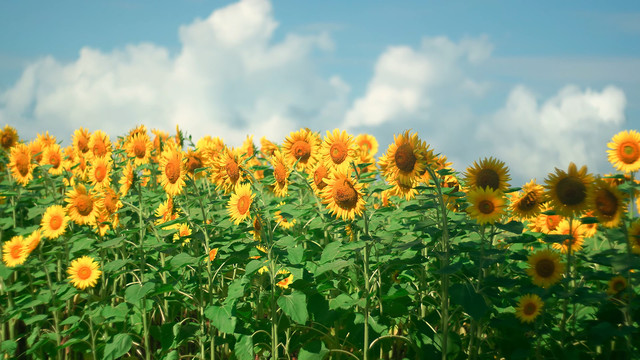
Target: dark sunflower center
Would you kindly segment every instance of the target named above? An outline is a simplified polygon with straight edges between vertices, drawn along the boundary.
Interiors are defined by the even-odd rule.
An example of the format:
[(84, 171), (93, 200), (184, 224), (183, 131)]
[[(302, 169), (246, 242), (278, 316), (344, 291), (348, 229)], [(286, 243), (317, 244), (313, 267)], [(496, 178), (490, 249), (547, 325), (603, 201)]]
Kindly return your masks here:
[(51, 217), (49, 224), (52, 230), (58, 230), (60, 227), (62, 223), (62, 217), (58, 215), (54, 215), (56, 216)]
[(88, 279), (91, 275), (92, 274), (92, 270), (87, 266), (83, 266), (79, 268), (77, 272), (77, 275), (79, 279), (84, 280)]
[(327, 169), (322, 165), (321, 165), (315, 170), (314, 175), (314, 182), (317, 188), (321, 190), (327, 185), (323, 180), (327, 177)]
[(555, 263), (550, 259), (540, 259), (535, 265), (535, 270), (538, 276), (542, 277), (543, 278), (548, 278), (552, 276), (554, 274), (555, 270)]
[(631, 164), (636, 162), (640, 157), (640, 150), (637, 143), (632, 142), (626, 142), (620, 145), (619, 151), (620, 159), (626, 164)]
[(348, 180), (344, 179), (342, 180), (338, 180), (334, 185), (333, 197), (336, 203), (340, 208), (345, 209), (354, 209), (356, 206), (358, 198), (358, 195), (352, 184)]
[(172, 159), (166, 164), (165, 169), (165, 174), (168, 180), (171, 184), (175, 184), (178, 180), (180, 177), (180, 165), (178, 160), (176, 159)]
[(105, 209), (111, 214), (115, 213), (117, 210), (116, 202), (117, 202), (116, 198), (114, 194), (107, 194), (104, 199), (104, 201)]
[(492, 201), (488, 200), (484, 199), (486, 200), (481, 200), (478, 204), (478, 208), (481, 213), (486, 214), (491, 214), (493, 213), (495, 209), (495, 205)]
[(195, 155), (193, 155), (188, 157), (187, 162), (187, 169), (189, 173), (194, 174), (195, 170), (201, 168), (203, 165), (201, 158)]
[(20, 152), (16, 154), (15, 161), (16, 167), (21, 176), (26, 176), (29, 172), (29, 156), (21, 152)]
[(238, 181), (239, 177), (239, 167), (237, 163), (232, 159), (231, 159), (229, 160), (228, 160), (225, 166), (226, 171), (232, 183), (234, 183)]
[(518, 201), (517, 206), (517, 208), (521, 211), (529, 211), (533, 209), (534, 209), (537, 204), (537, 195), (534, 191), (530, 191)]
[(93, 208), (93, 201), (88, 195), (84, 194), (79, 194), (75, 201), (75, 205), (77, 209), (79, 214), (82, 216), (87, 216), (92, 212)]
[(274, 170), (274, 176), (276, 180), (276, 182), (280, 184), (284, 184), (286, 181), (286, 171), (283, 164), (279, 162), (278, 162)]
[(303, 163), (307, 161), (309, 159), (311, 152), (311, 147), (309, 143), (305, 141), (299, 140), (292, 145), (291, 150), (292, 153), (296, 159)]
[(415, 155), (413, 149), (409, 143), (404, 143), (398, 147), (395, 153), (395, 158), (396, 166), (402, 171), (406, 173), (413, 171), (415, 164), (417, 160)]
[(533, 302), (528, 302), (524, 305), (523, 309), (523, 313), (528, 316), (534, 315), (537, 309), (537, 305)]
[(500, 178), (498, 173), (492, 169), (481, 169), (476, 176), (476, 186), (479, 188), (484, 188), (489, 187), (495, 190), (499, 189), (500, 182)]
[(15, 138), (9, 133), (4, 133), (3, 135), (2, 133), (1, 144), (4, 149), (8, 149), (12, 147), (15, 143)]
[(619, 292), (625, 289), (626, 288), (626, 284), (625, 282), (620, 280), (616, 280), (613, 284), (613, 289), (617, 292)]
[(259, 217), (256, 217), (253, 224), (254, 228), (254, 232), (255, 231), (257, 232), (261, 230), (261, 223), (259, 219)]
[(93, 151), (94, 155), (98, 156), (96, 157), (101, 157), (105, 155), (107, 152), (106, 146), (104, 142), (103, 141), (99, 141), (94, 144)]
[(250, 196), (244, 195), (238, 199), (237, 205), (237, 209), (240, 214), (243, 215), (247, 213), (249, 209), (251, 201), (249, 197)]
[(577, 205), (581, 203), (585, 200), (586, 196), (587, 189), (585, 185), (579, 178), (571, 176), (567, 176), (558, 181), (556, 188), (556, 193), (560, 202), (565, 205), (570, 206)]
[(136, 158), (141, 159), (143, 159), (146, 155), (146, 144), (142, 141), (135, 141), (134, 145), (133, 146), (133, 152)]
[(85, 152), (89, 151), (88, 143), (88, 139), (86, 137), (82, 136), (78, 139), (77, 145), (78, 143), (78, 149), (83, 153), (87, 153)]
[(597, 193), (595, 202), (597, 210), (599, 211), (604, 215), (610, 217), (614, 216), (616, 214), (618, 206), (618, 200), (616, 196), (612, 193), (607, 190), (603, 189)]
[(331, 146), (330, 151), (330, 155), (332, 159), (332, 161), (336, 164), (341, 164), (346, 158), (348, 154), (348, 150), (346, 144), (340, 141), (337, 141)]

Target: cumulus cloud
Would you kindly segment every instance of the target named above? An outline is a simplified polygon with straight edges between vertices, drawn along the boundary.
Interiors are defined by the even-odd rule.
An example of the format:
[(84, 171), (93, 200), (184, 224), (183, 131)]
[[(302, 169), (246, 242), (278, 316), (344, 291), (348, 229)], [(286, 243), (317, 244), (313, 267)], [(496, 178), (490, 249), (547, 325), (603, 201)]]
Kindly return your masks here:
[(52, 57), (45, 57), (28, 65), (15, 85), (0, 95), (0, 122), (14, 124), (24, 138), (34, 137), (36, 132), (48, 130), (67, 142), (73, 130), (81, 126), (94, 130), (101, 129), (114, 136), (123, 134), (135, 125), (143, 123), (151, 128), (172, 129), (178, 124), (196, 139), (205, 134), (222, 137), (230, 143), (239, 143), (248, 133), (280, 140), (303, 121), (308, 125), (337, 123), (344, 112), (349, 88), (339, 77), (323, 78), (314, 69), (312, 56), (315, 51), (332, 51), (332, 41), (325, 32), (312, 35), (286, 34), (281, 41), (274, 41), (274, 32), (279, 25), (273, 18), (270, 1), (264, 0), (243, 0), (212, 12), (210, 16), (180, 27), (179, 34), (181, 49), (173, 55), (164, 47), (149, 43), (133, 44), (108, 52), (86, 47), (81, 49), (75, 61), (64, 63)]
[(607, 86), (600, 91), (589, 89), (582, 89), (573, 85), (568, 85), (559, 90), (557, 94), (541, 102), (531, 90), (524, 86), (517, 86), (510, 92), (505, 105), (477, 127), (477, 138), (480, 142), (480, 148), (491, 149), (494, 154), (511, 166), (512, 173), (522, 181), (530, 177), (537, 177), (540, 183), (555, 167), (566, 169), (570, 161), (579, 166), (587, 165), (590, 172), (606, 172), (606, 144), (625, 121), (626, 96), (622, 90), (614, 86)]

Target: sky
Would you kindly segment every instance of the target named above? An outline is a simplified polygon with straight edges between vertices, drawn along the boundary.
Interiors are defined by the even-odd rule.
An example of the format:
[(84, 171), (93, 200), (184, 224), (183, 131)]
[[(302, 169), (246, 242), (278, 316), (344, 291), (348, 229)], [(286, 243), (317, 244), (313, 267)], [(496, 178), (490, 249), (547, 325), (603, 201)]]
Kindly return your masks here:
[(187, 0), (181, 1), (25, 1), (0, 1), (0, 125), (13, 125), (25, 141), (47, 131), (69, 146), (74, 129), (104, 130), (114, 139), (140, 124), (174, 133), (176, 124), (196, 140), (205, 135), (222, 137), (229, 145), (238, 145), (250, 134), (258, 145), (262, 135), (280, 144), (290, 132), (307, 127), (323, 135), (337, 127), (351, 134), (367, 133), (378, 137), (380, 157), (397, 135), (411, 128), (436, 152), (447, 156), (459, 172), (481, 159), (492, 156), (506, 162), (515, 187), (535, 178), (540, 183), (556, 168), (566, 169), (571, 161), (597, 175), (612, 172), (606, 156), (607, 143), (618, 131), (640, 127), (640, 4), (636, 1), (583, 1), (579, 2), (525, 1), (336, 1), (256, 0), (222, 1)]

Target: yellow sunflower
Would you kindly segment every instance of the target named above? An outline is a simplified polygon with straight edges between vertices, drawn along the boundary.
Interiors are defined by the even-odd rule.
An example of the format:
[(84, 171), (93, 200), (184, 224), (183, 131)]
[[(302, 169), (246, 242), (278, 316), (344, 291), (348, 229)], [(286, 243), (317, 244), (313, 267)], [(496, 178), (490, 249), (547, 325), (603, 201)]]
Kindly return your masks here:
[(110, 175), (113, 167), (111, 158), (96, 157), (91, 161), (91, 165), (89, 169), (89, 179), (92, 185), (97, 189), (104, 187), (110, 186)]
[(378, 164), (381, 169), (382, 174), (387, 178), (387, 182), (395, 180), (400, 183), (406, 186), (413, 185), (414, 181), (425, 171), (427, 164), (427, 147), (418, 137), (417, 133), (410, 134), (410, 130), (406, 130), (402, 135), (394, 135), (394, 143), (390, 144), (386, 152), (380, 159)]
[(184, 179), (185, 178), (186, 170), (182, 155), (182, 151), (177, 149), (175, 146), (170, 146), (166, 145), (162, 151), (159, 166), (161, 183), (166, 193), (170, 196), (175, 196), (181, 193), (186, 183)]
[(61, 235), (65, 233), (68, 223), (70, 219), (69, 219), (63, 206), (59, 205), (52, 205), (47, 208), (42, 218), (41, 223), (41, 227), (43, 231), (44, 236), (49, 239), (56, 239)]
[(311, 170), (308, 175), (310, 184), (316, 195), (321, 196), (322, 192), (326, 186), (331, 173), (330, 169), (322, 162), (318, 162)]
[(365, 134), (360, 134), (355, 137), (355, 143), (357, 147), (357, 151), (360, 153), (364, 153), (368, 155), (373, 157), (377, 153), (379, 146), (377, 140), (373, 135)]
[(302, 129), (298, 131), (290, 133), (285, 140), (282, 147), (282, 151), (290, 167), (291, 167), (297, 162), (296, 168), (298, 171), (309, 172), (315, 165), (318, 160), (319, 160), (320, 142), (318, 135), (308, 129)]
[(82, 290), (88, 287), (94, 287), (102, 273), (99, 269), (99, 265), (92, 257), (84, 256), (83, 257), (73, 260), (67, 270), (68, 277), (74, 287)]
[(261, 152), (265, 155), (263, 156), (269, 157), (273, 156), (276, 150), (279, 150), (279, 147), (275, 144), (267, 139), (263, 136), (260, 140), (261, 146)]
[(43, 155), (44, 147), (41, 142), (40, 142), (36, 140), (32, 140), (28, 145), (29, 151), (30, 149), (32, 159), (37, 163), (39, 163), (42, 159)]
[(527, 270), (528, 275), (532, 277), (532, 282), (536, 285), (546, 288), (554, 284), (560, 280), (564, 271), (565, 266), (564, 263), (560, 262), (560, 258), (559, 254), (548, 249), (544, 249), (536, 252), (528, 257), (529, 268)]
[(92, 157), (110, 157), (112, 150), (112, 145), (108, 135), (101, 130), (98, 130), (91, 134), (88, 145), (90, 151), (86, 153)]
[(48, 171), (51, 175), (61, 175), (64, 169), (63, 162), (63, 155), (62, 150), (59, 144), (54, 144), (47, 147), (46, 148), (43, 153), (42, 165), (51, 165)]
[(252, 194), (250, 184), (247, 183), (236, 186), (235, 192), (231, 196), (227, 208), (232, 221), (237, 225), (246, 219), (250, 218), (250, 208), (255, 194)]
[(569, 164), (568, 172), (556, 168), (555, 174), (550, 174), (545, 181), (545, 186), (546, 190), (545, 195), (549, 201), (551, 206), (557, 214), (565, 216), (578, 216), (588, 208), (592, 194), (592, 187), (593, 179), (592, 175), (587, 173), (587, 167), (583, 165), (579, 171), (573, 162)]
[(520, 320), (521, 322), (525, 322), (529, 323), (534, 321), (536, 317), (540, 314), (544, 303), (540, 297), (535, 294), (528, 294), (523, 296), (519, 299), (518, 306), (516, 309), (516, 315)]
[(259, 214), (254, 218), (253, 225), (253, 230), (249, 231), (252, 235), (255, 241), (260, 241), (262, 240), (262, 224), (260, 215)]
[(170, 196), (168, 196), (167, 200), (160, 204), (155, 211), (155, 215), (158, 219), (155, 224), (160, 224), (179, 218), (179, 213), (174, 207), (173, 198)]
[(72, 145), (76, 152), (84, 155), (90, 150), (89, 146), (89, 142), (91, 137), (91, 135), (87, 129), (81, 127), (81, 128), (75, 130), (72, 139)]
[(336, 171), (332, 172), (322, 193), (323, 202), (327, 205), (328, 210), (335, 216), (344, 220), (354, 220), (356, 215), (361, 216), (365, 206), (365, 202), (362, 191), (362, 185), (351, 177), (351, 170), (345, 171)]
[(209, 251), (209, 259), (210, 261), (214, 261), (218, 254), (218, 248), (214, 248)]
[(243, 175), (242, 158), (239, 153), (238, 149), (224, 147), (226, 148), (216, 157), (212, 164), (211, 175), (211, 181), (215, 184), (217, 188), (227, 193), (232, 192), (238, 184), (242, 183), (244, 179)]
[(632, 252), (640, 255), (640, 220), (636, 218), (631, 224), (628, 230), (628, 240), (631, 247)]
[(471, 205), (466, 209), (470, 217), (476, 220), (480, 224), (492, 224), (499, 220), (504, 213), (506, 203), (504, 194), (499, 190), (488, 187), (484, 188), (474, 188), (467, 193), (467, 200)]
[(138, 132), (128, 138), (127, 142), (125, 144), (125, 149), (128, 157), (133, 159), (134, 166), (143, 165), (149, 163), (153, 146), (150, 139), (148, 135), (145, 130), (145, 132)]
[(44, 134), (40, 133), (41, 134), (37, 134), (37, 139), (35, 140), (41, 144), (41, 148), (43, 149), (49, 146), (57, 143), (57, 141), (56, 137), (52, 135), (47, 131)]
[[(289, 219), (285, 217), (282, 215), (280, 210), (276, 210), (274, 214), (274, 218), (277, 224), (282, 228), (286, 230), (291, 229), (296, 223), (296, 219)], [(285, 204), (286, 203), (282, 202), (277, 206), (279, 207)]]
[(629, 173), (637, 171), (640, 167), (640, 133), (634, 130), (626, 130), (620, 132), (613, 136), (612, 142), (608, 143), (609, 150), (607, 150), (608, 156), (608, 160), (616, 169), (625, 173)]
[(603, 226), (609, 228), (613, 228), (618, 226), (625, 211), (626, 207), (623, 194), (615, 187), (612, 186), (602, 179), (598, 179), (594, 184), (593, 189), (593, 195), (591, 207), (593, 210), (594, 215)]
[(198, 140), (196, 147), (201, 153), (203, 157), (205, 167), (210, 167), (215, 159), (218, 153), (222, 152), (225, 147), (223, 140), (218, 137), (213, 138), (208, 135)]
[(611, 295), (615, 295), (621, 292), (626, 289), (627, 285), (627, 280), (622, 276), (615, 276), (609, 280), (608, 285), (607, 294)]
[(355, 154), (356, 150), (354, 141), (352, 135), (350, 135), (345, 131), (340, 132), (340, 130), (336, 128), (331, 132), (327, 131), (327, 134), (321, 146), (321, 153), (322, 159), (328, 167), (339, 171), (343, 171), (349, 169), (353, 161), (355, 161)]
[(561, 235), (565, 235), (570, 236), (570, 239), (566, 239), (561, 243), (553, 243), (553, 248), (561, 251), (563, 254), (568, 252), (570, 247), (572, 253), (581, 250), (584, 242), (584, 234), (583, 227), (581, 227), (579, 223), (565, 219), (561, 221), (555, 230), (550, 233), (552, 234)]
[(174, 229), (179, 231), (173, 234), (173, 241), (176, 242), (182, 239), (182, 245), (187, 245), (190, 241), (190, 236), (192, 235), (192, 231), (188, 224), (184, 223), (180, 224), (176, 223), (169, 226), (165, 227), (165, 229), (170, 230)]
[(32, 154), (29, 148), (24, 143), (20, 143), (11, 148), (9, 160), (9, 168), (14, 179), (21, 185), (26, 186), (33, 177), (34, 164), (32, 164)]
[(189, 150), (184, 154), (186, 165), (186, 170), (188, 175), (195, 179), (199, 179), (205, 176), (205, 171), (200, 171), (196, 173), (196, 171), (205, 167), (205, 158), (200, 149), (196, 149), (194, 150)]
[(3, 261), (7, 267), (14, 267), (23, 264), (26, 260), (29, 254), (28, 249), (28, 244), (24, 240), (22, 236), (14, 236), (11, 240), (4, 243), (3, 246)]
[(93, 224), (96, 220), (98, 209), (98, 207), (96, 203), (97, 199), (93, 190), (89, 193), (83, 184), (77, 184), (74, 188), (66, 193), (67, 211), (68, 216), (78, 225)]
[(97, 201), (97, 205), (104, 215), (103, 218), (103, 223), (106, 222), (106, 225), (110, 225), (113, 230), (119, 225), (119, 220), (118, 211), (123, 205), (119, 198), (118, 194), (112, 188), (108, 187), (101, 188), (100, 196)]
[(285, 160), (283, 154), (278, 150), (276, 150), (271, 158), (271, 164), (274, 170), (273, 174), (274, 176), (274, 181), (272, 184), (274, 193), (278, 197), (283, 197), (287, 196), (288, 192), (288, 187), (289, 183), (288, 179), (291, 172)]
[(544, 214), (552, 211), (548, 204), (545, 203), (542, 208), (540, 214), (536, 218), (531, 220), (529, 224), (529, 228), (534, 232), (547, 233), (547, 234), (556, 229), (559, 224), (564, 218), (563, 216), (555, 214)]
[(289, 285), (293, 282), (293, 274), (290, 274), (290, 272), (284, 269), (283, 269), (278, 272), (278, 274), (282, 274), (286, 276), (285, 278), (281, 280), (276, 283), (277, 286), (283, 289), (288, 289)]
[(533, 218), (540, 214), (542, 208), (544, 188), (540, 185), (536, 183), (535, 178), (522, 187), (521, 191), (512, 196), (511, 194), (512, 200), (510, 206), (510, 208), (514, 217), (520, 220), (525, 220)]
[(33, 231), (30, 235), (23, 239), (26, 244), (27, 246), (27, 252), (30, 253), (37, 248), (40, 243), (42, 239), (43, 234), (42, 233), (42, 229), (35, 229), (37, 230)]
[(467, 168), (465, 175), (465, 181), (468, 187), (473, 188), (482, 188), (489, 187), (495, 190), (506, 191), (509, 186), (508, 182), (511, 178), (508, 173), (508, 169), (503, 161), (491, 157), (482, 159), (478, 162), (474, 162), (472, 167)]
[(393, 179), (388, 177), (386, 182), (393, 187), (389, 189), (389, 195), (395, 196), (403, 198), (408, 201), (415, 198), (418, 193), (414, 186), (414, 182), (407, 184), (400, 182), (398, 178)]
[(5, 150), (9, 150), (18, 143), (19, 139), (16, 129), (6, 124), (4, 128), (0, 133), (0, 146)]

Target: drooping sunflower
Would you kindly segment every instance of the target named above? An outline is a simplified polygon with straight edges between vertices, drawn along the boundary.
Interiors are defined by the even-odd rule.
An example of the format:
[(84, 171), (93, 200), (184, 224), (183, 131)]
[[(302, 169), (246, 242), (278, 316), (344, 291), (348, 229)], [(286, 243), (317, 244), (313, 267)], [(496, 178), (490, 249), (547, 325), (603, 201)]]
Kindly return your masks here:
[(335, 216), (344, 220), (354, 220), (355, 216), (360, 216), (365, 208), (365, 201), (363, 197), (362, 184), (359, 183), (351, 176), (352, 170), (344, 171), (333, 171), (327, 181), (327, 186), (323, 189), (322, 196), (323, 201), (327, 206), (328, 210)]
[(122, 169), (122, 173), (119, 182), (120, 187), (119, 190), (121, 196), (125, 196), (129, 191), (133, 184), (134, 178), (134, 171), (131, 162), (127, 162), (125, 166)]
[(552, 250), (544, 249), (534, 253), (528, 257), (529, 268), (527, 270), (528, 275), (532, 277), (533, 284), (546, 288), (554, 284), (560, 280), (564, 271), (565, 265), (560, 260), (560, 255)]
[(225, 147), (223, 140), (218, 137), (213, 138), (208, 135), (198, 140), (196, 147), (201, 153), (204, 159), (204, 166), (208, 167), (212, 166), (212, 163), (217, 155), (217, 154), (221, 152)]
[(516, 309), (516, 315), (520, 320), (521, 322), (525, 322), (529, 323), (534, 321), (536, 317), (540, 314), (544, 303), (540, 297), (535, 294), (528, 294), (523, 296), (519, 299), (518, 306)]
[(355, 160), (356, 150), (355, 143), (352, 136), (345, 131), (340, 132), (340, 130), (336, 128), (331, 132), (327, 131), (327, 134), (321, 146), (321, 156), (323, 161), (329, 168), (343, 171), (351, 167), (351, 163)]
[(263, 136), (260, 140), (261, 146), (261, 150), (260, 150), (264, 155), (266, 157), (272, 157), (276, 150), (279, 150), (279, 146), (267, 139)]
[(25, 244), (26, 242), (27, 248), (27, 252), (30, 253), (37, 248), (40, 243), (42, 239), (43, 234), (42, 233), (42, 229), (39, 228), (34, 231), (28, 236), (24, 239)]
[(20, 143), (11, 148), (9, 160), (9, 168), (14, 179), (21, 185), (26, 186), (33, 177), (34, 164), (32, 164), (32, 154), (28, 146), (22, 143)]
[(549, 201), (551, 206), (557, 214), (565, 216), (578, 216), (588, 208), (592, 194), (592, 187), (593, 179), (592, 175), (587, 173), (587, 166), (582, 166), (579, 171), (573, 162), (569, 164), (568, 172), (556, 168), (556, 172), (549, 175), (545, 182), (545, 196)]
[(202, 153), (201, 149), (189, 149), (184, 155), (186, 164), (186, 168), (187, 174), (191, 177), (195, 179), (199, 179), (205, 176), (205, 171), (197, 171), (205, 167), (205, 158)]
[(394, 135), (394, 143), (390, 144), (386, 152), (380, 159), (378, 163), (382, 173), (389, 182), (394, 180), (406, 186), (413, 185), (414, 181), (425, 171), (427, 165), (426, 152), (426, 146), (418, 137), (417, 133), (410, 134), (410, 130), (406, 130), (402, 135)]
[(387, 183), (393, 187), (389, 189), (389, 195), (396, 196), (404, 199), (408, 201), (414, 199), (418, 192), (414, 186), (415, 182), (412, 182), (408, 184), (402, 182), (397, 178), (393, 178), (387, 177)]
[(607, 150), (608, 156), (608, 160), (616, 169), (625, 173), (629, 173), (634, 172), (640, 169), (640, 133), (634, 130), (623, 130), (612, 137), (612, 142), (608, 143), (609, 150)]
[(640, 220), (636, 218), (631, 224), (628, 230), (628, 240), (631, 247), (632, 252), (640, 255)]
[(185, 179), (186, 169), (182, 155), (182, 151), (173, 146), (166, 144), (161, 154), (159, 165), (160, 177), (160, 181), (166, 193), (170, 196), (175, 196), (181, 193), (185, 185)]
[(583, 229), (578, 222), (568, 220), (564, 218), (560, 223), (555, 230), (550, 233), (552, 234), (561, 235), (565, 235), (570, 237), (569, 239), (565, 239), (562, 243), (553, 243), (553, 248), (560, 250), (565, 255), (570, 249), (572, 253), (581, 250), (584, 242), (584, 233)]
[(488, 187), (482, 188), (472, 188), (467, 194), (467, 200), (471, 205), (466, 209), (470, 217), (474, 219), (480, 224), (492, 224), (499, 220), (502, 216), (506, 207), (506, 202), (504, 194), (499, 190)]
[(355, 143), (357, 147), (357, 152), (365, 153), (371, 156), (375, 156), (378, 150), (379, 146), (377, 140), (373, 135), (365, 134), (360, 134), (355, 137)]
[(63, 206), (59, 205), (52, 205), (47, 208), (42, 218), (41, 223), (41, 227), (43, 232), (43, 236), (49, 239), (55, 239), (66, 232), (67, 225), (70, 219), (67, 215), (65, 210)]
[(282, 153), (278, 150), (276, 150), (271, 158), (271, 164), (274, 170), (273, 174), (274, 176), (274, 182), (272, 183), (274, 194), (278, 197), (283, 197), (287, 196), (288, 192), (288, 187), (289, 183), (288, 179), (291, 172), (285, 159)]
[(236, 186), (235, 191), (232, 195), (228, 203), (227, 209), (232, 221), (237, 225), (246, 219), (250, 218), (250, 208), (255, 194), (252, 193), (251, 188), (249, 183), (239, 184), (241, 185)]
[(545, 203), (542, 208), (540, 214), (533, 220), (529, 224), (531, 231), (543, 233), (547, 234), (556, 229), (559, 224), (564, 218), (563, 216), (555, 214), (556, 213), (550, 214), (554, 211), (549, 205)]
[(166, 227), (167, 230), (176, 229), (177, 231), (173, 236), (173, 241), (176, 242), (180, 240), (182, 240), (182, 245), (187, 245), (190, 241), (190, 236), (192, 235), (192, 231), (190, 227), (186, 223), (182, 223), (180, 224), (176, 223)]
[(91, 163), (89, 170), (89, 179), (91, 183), (96, 189), (100, 189), (104, 187), (108, 187), (111, 181), (110, 177), (113, 166), (111, 158), (98, 157), (94, 157)]
[(68, 216), (77, 224), (80, 225), (93, 224), (96, 220), (98, 209), (98, 207), (96, 203), (97, 199), (93, 189), (90, 193), (83, 184), (77, 184), (74, 188), (66, 193), (65, 202), (68, 202), (66, 207)]
[(172, 196), (168, 196), (167, 200), (160, 204), (155, 211), (155, 216), (158, 218), (155, 223), (158, 225), (178, 218), (180, 213), (174, 208), (174, 204)]
[(67, 270), (68, 278), (71, 282), (73, 286), (81, 290), (82, 290), (88, 287), (94, 287), (102, 273), (99, 269), (99, 264), (91, 257), (87, 256), (83, 256), (80, 258), (73, 260)]
[(43, 153), (43, 157), (42, 162), (43, 165), (51, 165), (48, 171), (51, 175), (61, 175), (64, 169), (63, 162), (63, 154), (60, 145), (56, 143), (47, 147), (46, 148)]
[(627, 280), (622, 276), (619, 275), (614, 277), (609, 280), (608, 285), (607, 294), (611, 295), (615, 295), (621, 292), (626, 289), (627, 285)]
[(509, 186), (508, 182), (512, 179), (508, 173), (508, 169), (504, 162), (492, 157), (482, 159), (478, 162), (474, 161), (473, 166), (468, 168), (465, 174), (465, 181), (467, 186), (471, 188), (482, 188), (489, 187), (495, 190), (506, 191)]
[(215, 184), (217, 188), (227, 193), (231, 192), (244, 180), (243, 171), (245, 170), (242, 165), (242, 158), (239, 153), (238, 149), (225, 147), (225, 148), (215, 159), (212, 164), (211, 175), (211, 181)]
[(4, 128), (0, 133), (0, 146), (5, 150), (9, 150), (18, 143), (19, 139), (16, 129), (12, 127), (7, 124)]
[(101, 130), (98, 130), (91, 134), (88, 145), (90, 151), (86, 153), (93, 157), (110, 157), (112, 150), (112, 145), (109, 137), (106, 133)]
[(23, 264), (26, 260), (29, 254), (28, 249), (28, 245), (24, 240), (22, 236), (15, 236), (10, 240), (3, 244), (3, 261), (7, 267), (14, 267)]
[(90, 152), (89, 143), (91, 135), (87, 129), (81, 127), (81, 128), (75, 130), (72, 139), (72, 145), (76, 152), (85, 155), (89, 150)]
[(110, 187), (103, 187), (100, 192), (100, 196), (97, 201), (97, 205), (104, 214), (103, 220), (105, 218), (106, 225), (110, 225), (113, 230), (119, 225), (119, 220), (118, 211), (123, 205), (118, 195), (115, 190)]
[(320, 141), (318, 135), (308, 129), (302, 129), (298, 131), (290, 133), (286, 138), (282, 146), (282, 151), (290, 167), (297, 163), (296, 168), (298, 171), (309, 172), (315, 165), (319, 159), (320, 145)]
[(593, 189), (593, 194), (592, 203), (590, 207), (593, 211), (594, 216), (598, 219), (599, 223), (608, 228), (613, 228), (618, 226), (625, 211), (626, 206), (623, 195), (617, 188), (610, 185), (602, 179), (598, 179), (594, 184)]
[(126, 153), (128, 157), (133, 159), (134, 166), (143, 165), (149, 163), (153, 146), (149, 137), (146, 132), (139, 132), (129, 137), (125, 144)]
[(308, 176), (310, 184), (316, 195), (321, 196), (322, 192), (326, 186), (331, 173), (330, 169), (322, 162), (318, 162), (311, 170)]
[(536, 183), (535, 178), (522, 187), (521, 191), (514, 195), (512, 195), (512, 200), (510, 206), (510, 208), (514, 217), (520, 220), (526, 220), (534, 218), (541, 212), (543, 201), (544, 188), (540, 185)]

